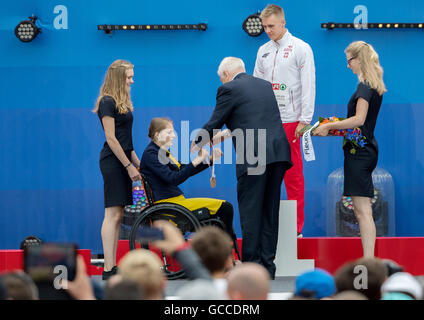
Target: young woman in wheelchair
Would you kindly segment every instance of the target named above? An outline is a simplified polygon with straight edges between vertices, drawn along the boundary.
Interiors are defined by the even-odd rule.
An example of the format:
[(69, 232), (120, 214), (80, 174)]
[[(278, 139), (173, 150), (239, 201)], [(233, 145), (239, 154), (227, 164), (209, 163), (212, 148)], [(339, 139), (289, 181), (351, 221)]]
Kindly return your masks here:
[[(209, 158), (209, 154), (205, 149), (201, 149), (195, 159), (187, 165), (179, 163), (170, 153), (168, 149), (172, 146), (173, 141), (175, 137), (173, 123), (169, 118), (153, 118), (150, 124), (148, 136), (150, 137), (151, 141), (144, 151), (140, 164), (140, 172), (144, 175), (152, 190), (153, 194), (154, 203), (159, 203), (163, 202), (179, 204), (192, 212), (201, 208), (207, 208), (211, 218), (217, 218), (223, 222), (227, 233), (234, 238), (233, 224), (233, 209), (232, 204), (224, 200), (209, 198), (185, 198), (183, 193), (178, 186), (192, 176), (208, 168), (212, 164), (206, 164), (204, 160)], [(210, 159), (212, 161), (217, 159), (223, 154), (219, 149), (215, 149)]]

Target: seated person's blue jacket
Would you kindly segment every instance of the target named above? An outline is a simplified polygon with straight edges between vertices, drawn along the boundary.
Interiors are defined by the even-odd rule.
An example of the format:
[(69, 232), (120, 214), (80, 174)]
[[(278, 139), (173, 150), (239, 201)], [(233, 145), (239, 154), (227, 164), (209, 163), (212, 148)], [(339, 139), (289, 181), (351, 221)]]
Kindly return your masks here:
[(158, 156), (163, 156), (162, 152), (159, 154), (160, 147), (152, 141), (146, 148), (143, 153), (140, 163), (140, 171), (145, 177), (153, 192), (154, 201), (175, 197), (183, 194), (183, 193), (178, 186), (190, 177), (204, 170), (210, 165), (202, 163), (195, 167), (191, 162), (186, 165), (181, 163), (180, 168), (169, 158), (169, 152), (165, 155), (168, 159), (167, 164), (162, 164)]

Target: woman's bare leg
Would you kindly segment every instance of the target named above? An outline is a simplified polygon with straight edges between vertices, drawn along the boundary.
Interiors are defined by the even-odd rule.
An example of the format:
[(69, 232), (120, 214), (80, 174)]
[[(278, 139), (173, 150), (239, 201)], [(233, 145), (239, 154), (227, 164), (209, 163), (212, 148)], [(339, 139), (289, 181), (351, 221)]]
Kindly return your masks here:
[(120, 228), (121, 223), (123, 218), (124, 212), (124, 208), (122, 207), (121, 213), (119, 219), (118, 217), (119, 223), (118, 221), (115, 227), (115, 233), (114, 250), (114, 256), (113, 258), (116, 266), (116, 261), (117, 247), (119, 238)]
[(110, 207), (105, 209), (105, 215), (102, 226), (101, 232), (104, 254), (104, 271), (111, 271), (112, 267), (116, 265), (116, 257), (117, 243), (119, 235), (119, 229), (120, 225), (123, 215), (123, 207), (119, 206), (114, 207)]
[(371, 202), (370, 198), (366, 197), (352, 197), (354, 208), (354, 212), (359, 225), (363, 249), (363, 256), (366, 258), (370, 258), (374, 257), (375, 246), (376, 236), (376, 230), (375, 225), (372, 214), (372, 209)]

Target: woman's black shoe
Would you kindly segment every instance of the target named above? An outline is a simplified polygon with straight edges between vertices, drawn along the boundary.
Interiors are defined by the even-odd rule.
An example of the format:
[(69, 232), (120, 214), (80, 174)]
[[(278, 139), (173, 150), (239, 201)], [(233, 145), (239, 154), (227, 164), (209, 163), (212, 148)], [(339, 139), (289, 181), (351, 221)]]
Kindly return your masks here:
[(102, 280), (107, 280), (112, 276), (116, 274), (117, 274), (118, 269), (117, 266), (115, 266), (109, 271), (103, 271), (102, 274)]

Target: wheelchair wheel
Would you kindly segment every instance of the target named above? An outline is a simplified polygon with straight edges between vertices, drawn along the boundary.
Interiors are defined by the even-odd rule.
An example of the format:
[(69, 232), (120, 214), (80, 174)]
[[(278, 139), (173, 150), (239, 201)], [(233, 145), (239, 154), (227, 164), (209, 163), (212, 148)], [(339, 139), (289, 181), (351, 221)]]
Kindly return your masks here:
[(156, 253), (163, 262), (163, 270), (168, 279), (178, 279), (185, 276), (184, 272), (181, 267), (174, 258), (166, 255), (162, 251), (152, 247), (149, 243), (143, 243), (138, 239), (139, 229), (150, 225), (157, 220), (165, 220), (170, 222), (176, 226), (182, 233), (186, 240), (190, 237), (191, 233), (195, 232), (201, 226), (197, 218), (187, 209), (180, 205), (171, 203), (159, 203), (146, 208), (136, 220), (130, 231), (129, 242), (130, 250), (133, 250), (137, 248), (144, 248)]

